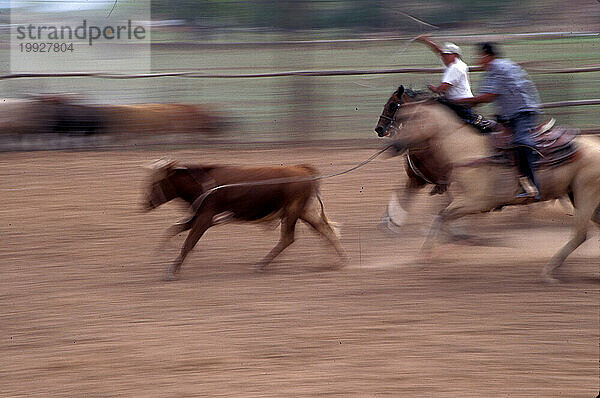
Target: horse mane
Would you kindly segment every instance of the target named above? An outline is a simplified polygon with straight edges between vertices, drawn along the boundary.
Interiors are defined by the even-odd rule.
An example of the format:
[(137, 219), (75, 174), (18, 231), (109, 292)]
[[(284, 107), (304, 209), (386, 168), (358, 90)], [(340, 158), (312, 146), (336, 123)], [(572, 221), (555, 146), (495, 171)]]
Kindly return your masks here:
[(414, 101), (419, 103), (428, 102), (436, 103), (442, 105), (460, 117), (458, 113), (456, 108), (462, 107), (460, 105), (454, 104), (445, 98), (435, 94), (428, 91), (420, 90), (414, 90), (410, 88), (404, 90), (405, 94)]
[[(488, 140), (478, 131), (476, 127), (465, 123), (456, 112), (456, 111), (446, 104), (433, 98), (434, 99), (421, 101), (418, 103), (427, 106), (431, 106), (438, 109), (442, 110), (446, 114), (453, 119), (459, 122), (464, 128), (460, 129), (463, 134), (466, 134), (466, 137), (471, 137), (475, 138), (479, 140), (483, 139), (484, 143)], [(485, 153), (487, 153), (487, 149), (484, 149)]]
[(414, 100), (419, 100), (432, 98), (431, 94), (425, 91), (421, 90), (416, 90), (409, 88), (405, 88), (404, 92), (407, 96)]

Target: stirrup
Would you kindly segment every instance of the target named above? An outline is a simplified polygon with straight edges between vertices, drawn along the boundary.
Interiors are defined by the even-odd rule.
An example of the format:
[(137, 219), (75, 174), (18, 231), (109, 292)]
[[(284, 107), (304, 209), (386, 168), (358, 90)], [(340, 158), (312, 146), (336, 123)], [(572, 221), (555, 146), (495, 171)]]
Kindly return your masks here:
[(491, 132), (496, 124), (496, 123), (491, 120), (485, 119), (484, 120), (483, 115), (479, 114), (477, 114), (471, 119), (470, 124), (476, 128), (483, 134), (487, 134)]
[(541, 199), (541, 197), (539, 193), (527, 192), (523, 192), (516, 195), (515, 198), (522, 199), (533, 199), (536, 201), (542, 200)]
[(528, 177), (519, 177), (519, 183), (523, 190), (524, 191), (516, 195), (516, 198), (522, 199), (523, 198), (528, 199), (530, 198), (539, 201), (541, 198), (540, 192), (536, 186), (532, 184)]

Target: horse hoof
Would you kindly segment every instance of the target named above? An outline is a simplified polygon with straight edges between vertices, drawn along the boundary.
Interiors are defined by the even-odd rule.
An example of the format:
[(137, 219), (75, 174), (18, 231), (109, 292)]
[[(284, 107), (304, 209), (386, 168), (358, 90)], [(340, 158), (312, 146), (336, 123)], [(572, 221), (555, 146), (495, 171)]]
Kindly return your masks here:
[(549, 275), (542, 275), (542, 280), (544, 283), (551, 284), (558, 284), (561, 282), (560, 280)]
[(403, 231), (401, 227), (389, 219), (385, 220), (382, 219), (378, 224), (379, 227), (381, 231), (387, 234), (392, 235), (398, 235), (402, 233)]
[(344, 256), (336, 263), (331, 266), (331, 270), (339, 270), (345, 267), (349, 264), (350, 260), (350, 257), (348, 256)]
[(266, 270), (266, 264), (261, 264), (263, 263), (259, 264), (258, 264), (253, 267), (253, 271), (256, 273), (264, 273)]
[(422, 249), (417, 256), (416, 261), (416, 265), (419, 266), (423, 266), (431, 264), (434, 260), (435, 256), (433, 249)]
[(179, 279), (179, 275), (178, 275), (170, 271), (166, 273), (163, 280), (168, 282), (171, 281), (175, 281)]

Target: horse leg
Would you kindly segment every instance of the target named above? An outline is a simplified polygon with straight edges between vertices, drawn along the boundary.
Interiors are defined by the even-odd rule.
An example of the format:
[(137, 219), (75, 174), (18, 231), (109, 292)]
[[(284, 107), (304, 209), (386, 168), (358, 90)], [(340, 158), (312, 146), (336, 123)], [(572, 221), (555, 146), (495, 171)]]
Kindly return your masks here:
[(596, 224), (600, 226), (600, 203), (596, 208), (594, 212), (592, 217), (592, 221)]
[[(212, 225), (212, 213), (208, 212), (203, 212), (197, 214), (193, 219), (190, 231), (184, 243), (179, 256), (176, 259), (172, 265), (167, 269), (165, 279), (169, 281), (177, 279), (182, 264), (186, 257), (193, 248), (204, 233)], [(185, 228), (182, 226), (187, 226), (187, 223), (183, 223), (181, 228)]]
[(392, 195), (384, 213), (381, 218), (382, 223), (386, 225), (391, 231), (396, 232), (397, 229), (405, 224), (408, 213), (414, 201), (415, 196), (425, 185), (425, 181), (417, 181), (418, 177), (409, 175), (409, 179), (403, 189), (399, 189), (395, 192)]
[(429, 257), (433, 248), (434, 242), (437, 242), (437, 237), (443, 224), (444, 220), (442, 212), (440, 212), (434, 219), (431, 225), (428, 233), (422, 246), (421, 251), (421, 255), (424, 257)]
[(452, 237), (459, 236), (448, 229), (448, 223), (463, 217), (467, 215), (481, 212), (485, 209), (477, 203), (465, 203), (461, 201), (452, 201), (450, 204), (440, 211), (433, 221), (425, 241), (422, 246), (421, 250), (422, 254), (426, 256), (430, 255), (440, 231), (444, 232)]
[(326, 239), (329, 244), (334, 248), (341, 259), (342, 263), (346, 263), (349, 258), (342, 246), (339, 239), (339, 235), (332, 227), (323, 210), (313, 205), (309, 205), (300, 217), (300, 218)]
[(281, 224), (281, 234), (280, 239), (276, 246), (255, 266), (255, 271), (264, 271), (267, 265), (284, 250), (294, 242), (295, 226), (298, 219), (297, 214), (290, 214), (288, 213), (283, 216)]
[(577, 196), (576, 199), (574, 229), (574, 233), (570, 241), (566, 244), (554, 255), (550, 261), (544, 268), (542, 272), (542, 279), (547, 282), (552, 283), (560, 282), (557, 278), (552, 277), (553, 272), (564, 263), (567, 257), (587, 239), (587, 232), (590, 219), (600, 224), (600, 207), (597, 202), (594, 202), (592, 197), (591, 196), (588, 201), (579, 201), (584, 203), (577, 203)]

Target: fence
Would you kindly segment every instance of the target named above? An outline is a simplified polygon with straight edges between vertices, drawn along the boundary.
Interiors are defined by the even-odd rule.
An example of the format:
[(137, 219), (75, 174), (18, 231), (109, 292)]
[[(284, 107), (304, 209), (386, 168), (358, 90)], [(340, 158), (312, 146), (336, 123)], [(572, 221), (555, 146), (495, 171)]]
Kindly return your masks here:
[[(421, 89), (443, 69), (422, 67), (436, 60), (427, 50), (413, 46), (401, 55), (404, 68), (385, 67), (371, 68), (373, 64), (390, 63), (397, 51), (397, 39), (366, 39), (370, 41), (351, 41), (281, 42), (276, 45), (254, 43), (250, 46), (236, 44), (199, 46), (195, 45), (160, 45), (153, 49), (153, 69), (164, 72), (137, 75), (96, 73), (38, 74), (0, 74), (0, 89), (9, 96), (21, 96), (33, 92), (79, 92), (92, 103), (185, 102), (214, 104), (228, 120), (236, 122), (231, 132), (234, 141), (267, 142), (291, 140), (340, 139), (368, 138), (386, 99), (399, 83)], [(586, 58), (594, 62), (593, 45), (582, 51), (574, 44), (561, 49), (562, 55), (574, 54), (581, 66), (552, 67), (556, 54), (549, 54), (550, 64), (544, 59), (522, 62), (537, 84), (545, 101), (544, 107), (553, 110), (560, 123), (575, 125), (593, 133), (598, 132), (599, 121), (594, 106), (600, 104), (595, 88), (600, 74), (600, 65), (585, 63)], [(530, 58), (528, 45), (516, 45), (525, 60)], [(481, 113), (492, 114), (492, 109), (483, 108)], [(479, 78), (478, 73), (473, 73), (474, 84)], [(481, 68), (470, 68), (474, 72), (479, 72)], [(537, 57), (545, 54), (543, 47)], [(344, 69), (334, 68), (344, 64)]]
[[(264, 78), (292, 76), (349, 76), (368, 75), (391, 74), (422, 74), (443, 73), (444, 68), (392, 68), (394, 69), (334, 70), (310, 70), (288, 71), (265, 73), (239, 74), (209, 74), (197, 71), (171, 72), (140, 74), (117, 74), (97, 72), (67, 73), (24, 73), (0, 75), (0, 80), (27, 78), (34, 78), (53, 77), (57, 78), (74, 77), (90, 77), (110, 79), (145, 79), (150, 78), (173, 77), (204, 79), (225, 79)], [(600, 72), (600, 66), (594, 66), (592, 67), (581, 67), (557, 69), (544, 69), (528, 68), (528, 72), (540, 74), (560, 74), (573, 73)], [(470, 67), (469, 72), (481, 72), (484, 70), (480, 67)], [(525, 62), (521, 66), (528, 66)]]

